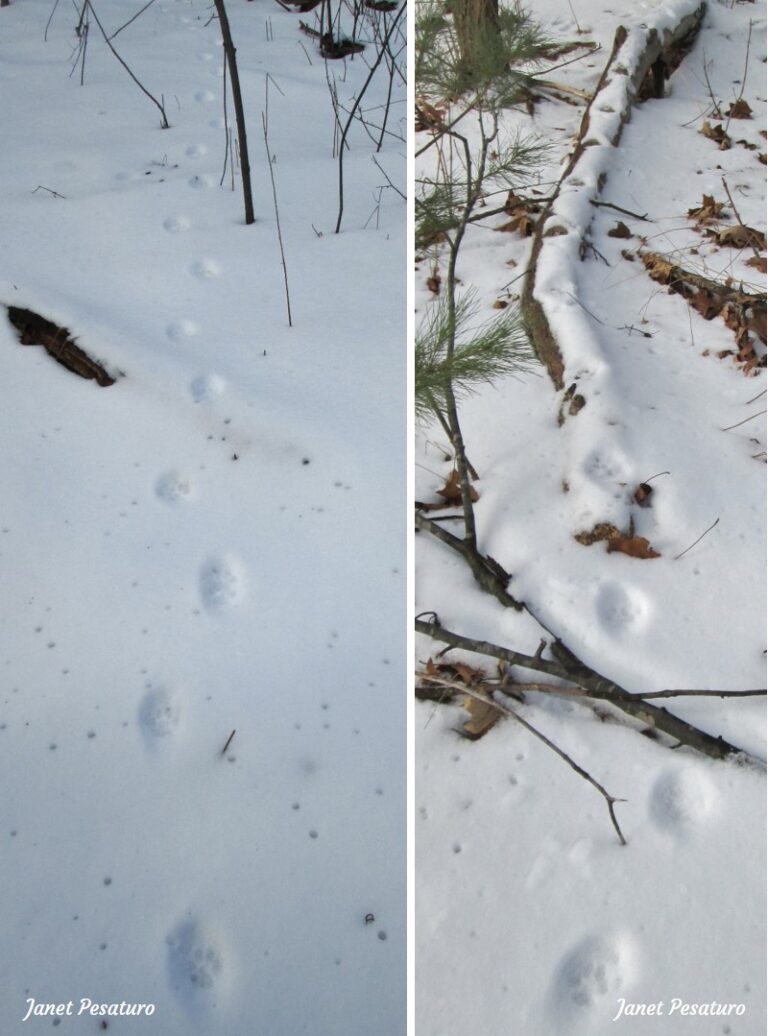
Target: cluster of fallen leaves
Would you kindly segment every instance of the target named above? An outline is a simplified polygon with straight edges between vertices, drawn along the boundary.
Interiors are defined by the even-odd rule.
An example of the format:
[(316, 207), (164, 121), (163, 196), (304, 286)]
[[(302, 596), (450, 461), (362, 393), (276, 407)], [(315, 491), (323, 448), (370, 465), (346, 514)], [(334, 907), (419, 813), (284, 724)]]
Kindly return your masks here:
[[(740, 223), (723, 227), (717, 225), (713, 227), (712, 224), (719, 224), (725, 212), (725, 203), (716, 201), (713, 196), (703, 194), (701, 204), (689, 209), (687, 215), (693, 220), (697, 227), (711, 242), (720, 247), (727, 247), (741, 249), (748, 248), (759, 251), (766, 249), (766, 237), (763, 232)], [(748, 264), (754, 266), (759, 265), (751, 260)], [(763, 258), (763, 272), (765, 272), (765, 263)], [(756, 255), (753, 259), (760, 259)]]
[[(724, 116), (717, 110), (717, 117), (728, 119), (725, 125), (721, 122), (712, 123), (705, 119), (699, 131), (703, 135), (717, 144), (720, 150), (728, 150), (733, 146), (734, 141), (727, 132), (727, 127), (731, 120), (741, 120), (752, 119), (752, 110), (747, 101), (742, 97), (733, 102)], [(758, 151), (759, 147), (756, 143), (743, 139), (739, 139), (734, 142), (750, 151)], [(766, 163), (766, 152), (760, 152), (758, 158), (762, 165)], [(765, 132), (761, 130), (761, 135), (765, 137)]]
[[(648, 539), (635, 534), (633, 521), (630, 521), (630, 526), (627, 532), (623, 532), (611, 523), (604, 522), (596, 524), (591, 530), (574, 534), (575, 540), (586, 547), (598, 542), (606, 542), (607, 553), (618, 552), (639, 559), (651, 559), (661, 557), (661, 554), (652, 548)], [(642, 507), (650, 507), (652, 487), (645, 483), (641, 483), (634, 492), (634, 500)]]
[[(499, 662), (499, 679), (490, 684), (488, 674), (482, 670), (457, 661), (435, 663), (431, 657), (422, 672), (417, 675), (416, 695), (418, 699), (442, 702), (460, 700), (462, 706), (469, 715), (469, 719), (463, 723), (459, 732), (471, 740), (479, 739), (492, 728), (503, 714), (493, 701), (491, 695), (493, 687), (503, 688), (508, 678), (504, 664)], [(472, 691), (471, 695), (462, 693), (462, 686)]]
[(507, 196), (504, 207), (504, 213), (510, 217), (507, 222), (495, 228), (498, 232), (518, 233), (523, 237), (529, 237), (533, 234), (537, 221), (533, 217), (541, 212), (542, 208), (541, 203), (534, 199), (526, 199), (519, 196), (511, 189)]
[(419, 95), (416, 99), (415, 110), (415, 132), (442, 130), (445, 126), (448, 113), (448, 105), (444, 101), (433, 104), (423, 95)]
[[(730, 278), (721, 283), (704, 278), (673, 263), (656, 252), (643, 252), (641, 258), (651, 278), (657, 282), (666, 285), (671, 293), (679, 294), (707, 321), (719, 316), (728, 328), (733, 331), (737, 348), (717, 352), (719, 358), (731, 357), (747, 376), (766, 366), (766, 295), (743, 292)], [(755, 348), (758, 342), (762, 343), (761, 356)], [(735, 230), (751, 228), (734, 227)]]

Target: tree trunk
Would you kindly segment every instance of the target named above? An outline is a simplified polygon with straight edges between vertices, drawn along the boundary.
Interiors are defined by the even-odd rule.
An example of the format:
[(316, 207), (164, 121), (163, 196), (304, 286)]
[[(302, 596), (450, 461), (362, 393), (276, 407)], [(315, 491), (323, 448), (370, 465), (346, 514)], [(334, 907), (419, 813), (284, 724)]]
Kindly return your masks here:
[[(499, 52), (499, 0), (452, 0), (450, 8), (461, 53), (461, 60), (466, 73), (470, 76), (481, 67), (487, 69), (494, 59), (494, 51)], [(499, 71), (503, 71), (503, 59), (499, 56)]]

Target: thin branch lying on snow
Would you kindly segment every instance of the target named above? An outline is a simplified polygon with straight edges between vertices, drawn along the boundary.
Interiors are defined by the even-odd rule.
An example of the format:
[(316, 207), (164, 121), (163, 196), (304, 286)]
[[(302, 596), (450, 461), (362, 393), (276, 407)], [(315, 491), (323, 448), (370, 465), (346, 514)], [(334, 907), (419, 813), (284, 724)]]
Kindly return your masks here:
[(418, 618), (415, 624), (416, 631), (448, 645), (503, 660), (511, 665), (546, 673), (582, 688), (589, 698), (607, 701), (651, 729), (667, 734), (676, 741), (712, 758), (721, 759), (740, 756), (757, 761), (743, 750), (719, 737), (713, 736), (662, 708), (647, 703), (642, 693), (632, 693), (584, 664), (562, 641), (556, 638), (548, 646), (553, 659), (544, 658), (541, 651), (532, 656), (489, 642), (466, 637), (443, 628), (436, 616), (430, 623)]
[(654, 222), (653, 220), (649, 219), (648, 214), (641, 215), (611, 203), (590, 199), (590, 203), (593, 207), (608, 208), (633, 218), (647, 222)]
[(60, 198), (66, 200), (66, 196), (62, 195), (56, 191), (52, 189), (48, 188), (43, 185), (38, 185), (31, 193), (33, 194), (40, 190), (43, 190), (49, 193), (55, 198)]
[(513, 719), (544, 744), (564, 761), (580, 776), (589, 783), (602, 795), (606, 802), (612, 824), (622, 846), (627, 844), (616, 818), (614, 809), (615, 803), (627, 801), (611, 795), (601, 784), (576, 762), (562, 749), (529, 722), (521, 717), (515, 710), (493, 698), (483, 694), (469, 687), (462, 687), (461, 692), (466, 696), (487, 705), (491, 705), (501, 713)]
[[(723, 698), (766, 697), (766, 689), (728, 690), (674, 689), (651, 692), (628, 692), (629, 696), (638, 700), (643, 700), (682, 697), (714, 697)], [(580, 687), (532, 681), (516, 682), (508, 686), (516, 693), (534, 693), (548, 694), (555, 697), (574, 698), (590, 698), (590, 693)], [(420, 678), (429, 683), (464, 693), (468, 685), (429, 674), (423, 673)], [(489, 691), (494, 689), (490, 683), (484, 681), (482, 686), (487, 686)], [(541, 642), (546, 648), (546, 641)]]
[(759, 416), (766, 414), (766, 409), (761, 411), (748, 417), (737, 423), (726, 428), (722, 429), (722, 431), (727, 431), (739, 427), (744, 424), (750, 421)]
[(718, 517), (692, 544), (679, 554), (675, 556), (673, 560), (679, 560), (695, 546), (718, 524), (720, 519)]

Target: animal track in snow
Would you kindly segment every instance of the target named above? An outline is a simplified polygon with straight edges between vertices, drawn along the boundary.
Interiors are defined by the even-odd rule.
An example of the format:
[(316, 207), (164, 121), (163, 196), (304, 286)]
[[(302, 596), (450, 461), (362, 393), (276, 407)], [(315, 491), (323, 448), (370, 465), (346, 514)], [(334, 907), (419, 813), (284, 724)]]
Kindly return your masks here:
[(195, 95), (195, 100), (199, 103), (205, 104), (213, 102), (216, 98), (213, 92), (209, 90), (200, 90)]
[(141, 703), (139, 715), (140, 723), (146, 735), (150, 738), (165, 737), (173, 733), (179, 725), (181, 717), (181, 708), (177, 696), (163, 686), (150, 686)]
[(599, 623), (607, 632), (617, 635), (640, 629), (646, 624), (650, 611), (649, 601), (641, 590), (623, 585), (617, 582), (609, 581), (601, 585), (596, 593), (595, 610)]
[(215, 611), (235, 605), (242, 600), (245, 590), (245, 581), (243, 567), (239, 560), (231, 556), (211, 558), (203, 565), (200, 575), (200, 589), (203, 602), (206, 607)]
[(197, 920), (191, 919), (179, 925), (166, 939), (168, 947), (168, 970), (170, 985), (180, 1000), (189, 1008), (198, 1008), (204, 1006), (206, 1000), (210, 1000), (226, 978), (225, 958), (218, 940)]
[(212, 279), (221, 276), (221, 266), (216, 260), (205, 258), (193, 264), (190, 268), (190, 272), (195, 276), (201, 279)]
[(166, 329), (166, 333), (169, 338), (176, 340), (188, 337), (193, 337), (199, 334), (199, 327), (194, 321), (184, 318), (170, 324)]
[(164, 229), (170, 233), (180, 233), (188, 231), (191, 227), (191, 221), (186, 215), (175, 215), (169, 217), (164, 220), (163, 225)]
[(615, 488), (618, 495), (621, 488), (619, 483), (628, 482), (631, 476), (631, 467), (628, 460), (621, 451), (611, 448), (594, 450), (583, 461), (583, 470), (586, 476), (596, 484), (605, 488)]
[(649, 813), (654, 822), (663, 829), (675, 834), (684, 835), (716, 813), (719, 800), (718, 793), (708, 774), (700, 768), (692, 766), (684, 769), (668, 770), (660, 775), (652, 788), (649, 801)]
[(203, 156), (208, 153), (208, 147), (203, 144), (194, 144), (187, 147), (185, 151), (186, 156), (191, 158)]
[(562, 960), (555, 979), (555, 997), (557, 1006), (564, 1017), (573, 1017), (574, 1013), (591, 1012), (594, 1008), (612, 1009), (616, 999), (634, 977), (634, 970), (632, 947), (625, 938), (605, 935), (590, 935), (575, 946)]
[(193, 176), (189, 181), (189, 184), (193, 189), (204, 190), (212, 189), (215, 185), (215, 181), (213, 177), (207, 174)]
[(156, 493), (159, 498), (170, 504), (174, 504), (180, 501), (187, 501), (194, 498), (194, 487), (191, 481), (177, 471), (173, 470), (162, 474), (156, 484)]
[(207, 375), (200, 375), (194, 378), (190, 385), (190, 392), (193, 399), (196, 402), (210, 401), (223, 394), (226, 389), (226, 380), (217, 374), (209, 374)]

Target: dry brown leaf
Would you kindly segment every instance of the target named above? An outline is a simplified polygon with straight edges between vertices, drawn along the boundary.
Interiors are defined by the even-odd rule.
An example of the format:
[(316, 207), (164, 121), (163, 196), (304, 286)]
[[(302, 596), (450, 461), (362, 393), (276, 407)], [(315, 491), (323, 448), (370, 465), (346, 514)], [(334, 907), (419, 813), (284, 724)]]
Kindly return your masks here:
[(766, 345), (766, 314), (765, 310), (756, 310), (747, 318), (746, 327), (756, 335)]
[(631, 231), (622, 220), (618, 220), (615, 227), (614, 227), (606, 233), (608, 237), (624, 239), (631, 238), (633, 235)]
[(704, 194), (702, 196), (702, 202), (700, 206), (689, 209), (687, 214), (689, 218), (694, 219), (699, 225), (714, 221), (717, 221), (720, 217), (724, 208), (724, 203), (715, 201), (714, 197)]
[(495, 704), (490, 701), (481, 701), (474, 697), (468, 698), (463, 701), (463, 707), (470, 715), (470, 719), (463, 724), (462, 731), (465, 736), (472, 740), (477, 740), (486, 734), (498, 721), (502, 714)]
[(500, 232), (513, 233), (517, 232), (524, 237), (531, 236), (535, 227), (535, 222), (531, 217), (526, 208), (521, 207), (513, 212), (513, 218), (495, 229)]
[(717, 243), (721, 246), (739, 248), (754, 248), (761, 250), (766, 249), (766, 236), (760, 231), (751, 227), (740, 225), (734, 225), (723, 229), (718, 232), (708, 231), (708, 234), (716, 239)]
[(690, 296), (688, 301), (692, 308), (699, 312), (705, 320), (711, 320), (720, 313), (722, 306), (722, 301), (703, 289), (699, 289)]
[(574, 537), (580, 544), (588, 546), (600, 541), (607, 540), (613, 537), (620, 537), (621, 533), (615, 526), (609, 523), (599, 523), (590, 531), (585, 531), (575, 534)]
[(672, 263), (665, 260), (655, 253), (643, 253), (642, 260), (651, 278), (661, 283), (666, 284), (673, 278), (673, 273), (674, 267)]
[(426, 283), (429, 291), (436, 295), (440, 294), (441, 280), (439, 273), (435, 273), (428, 278)]
[(733, 102), (730, 108), (726, 114), (730, 119), (748, 119), (752, 118), (752, 110), (744, 98), (739, 98), (737, 101)]
[(640, 483), (636, 489), (634, 495), (634, 499), (637, 504), (644, 508), (650, 507), (652, 502), (651, 498), (654, 488), (647, 483)]
[[(447, 503), (460, 505), (462, 501), (461, 486), (459, 472), (455, 468), (448, 477), (445, 484), (442, 489), (438, 490), (438, 495), (442, 496)], [(479, 493), (470, 485), (469, 490), (470, 499), (475, 503), (479, 498)]]
[(447, 106), (441, 105), (432, 105), (423, 97), (418, 97), (416, 104), (416, 121), (415, 128), (416, 132), (443, 128), (446, 115), (447, 115)]
[(425, 673), (429, 676), (435, 677), (440, 675), (440, 671), (433, 661), (432, 657), (430, 657), (427, 662), (425, 668)]
[(705, 121), (702, 126), (700, 132), (706, 137), (713, 140), (718, 143), (721, 150), (725, 150), (730, 148), (732, 143), (731, 139), (725, 131), (723, 126), (719, 124), (712, 126), (709, 121)]
[(455, 672), (468, 687), (484, 680), (487, 674), (481, 669), (475, 668), (463, 663), (455, 661), (451, 663), (451, 667)]
[(618, 536), (609, 538), (607, 544), (607, 552), (620, 552), (635, 558), (646, 559), (658, 558), (662, 556), (651, 547), (649, 542), (646, 538), (639, 536), (633, 536), (631, 537), (620, 535)]
[(499, 310), (500, 309), (504, 309), (508, 307), (508, 302), (504, 300), (498, 299), (492, 304), (492, 308)]
[(768, 271), (765, 256), (753, 256), (745, 261), (745, 265), (756, 269), (765, 275)]

